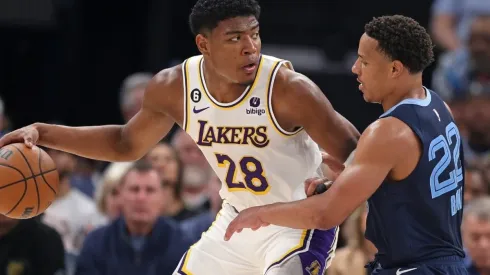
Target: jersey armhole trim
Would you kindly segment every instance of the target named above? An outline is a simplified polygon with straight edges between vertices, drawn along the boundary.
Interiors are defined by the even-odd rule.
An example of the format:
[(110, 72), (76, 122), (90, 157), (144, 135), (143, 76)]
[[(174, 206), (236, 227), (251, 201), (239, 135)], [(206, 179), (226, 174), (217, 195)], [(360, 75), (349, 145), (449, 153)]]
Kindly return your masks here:
[(293, 69), (288, 61), (283, 60), (281, 61), (277, 61), (273, 68), (269, 77), (267, 92), (267, 110), (269, 117), (277, 132), (283, 136), (288, 137), (294, 136), (303, 130), (303, 126), (294, 131), (290, 132), (283, 129), (279, 124), (274, 114), (272, 104), (272, 97), (274, 81), (277, 74), (282, 65), (286, 65), (288, 68)]
[(189, 113), (190, 109), (188, 99), (188, 87), (189, 85), (188, 68), (189, 59), (186, 59), (182, 65), (183, 80), (183, 84), (184, 90), (183, 88), (184, 96), (184, 101), (183, 99), (184, 105), (183, 128), (185, 132), (187, 132), (188, 124)]

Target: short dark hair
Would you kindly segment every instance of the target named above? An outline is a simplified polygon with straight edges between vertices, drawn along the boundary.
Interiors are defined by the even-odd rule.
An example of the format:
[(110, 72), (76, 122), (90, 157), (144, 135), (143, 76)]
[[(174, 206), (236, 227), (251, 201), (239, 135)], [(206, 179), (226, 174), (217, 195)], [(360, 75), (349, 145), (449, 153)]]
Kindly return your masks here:
[(134, 171), (138, 173), (146, 173), (152, 171), (156, 171), (149, 161), (142, 159), (135, 161), (124, 174), (121, 179), (121, 185), (124, 185), (126, 181), (127, 176), (129, 173)]
[(221, 21), (235, 17), (244, 16), (255, 16), (258, 21), (260, 14), (260, 6), (256, 0), (198, 0), (192, 9), (189, 19), (189, 23), (192, 33), (196, 35), (205, 31), (210, 31), (216, 27)]
[(400, 15), (393, 15), (391, 16), (384, 16), (375, 18), (365, 25), (365, 33), (370, 37), (378, 41), (380, 50), (392, 60), (398, 60), (403, 63), (411, 73), (420, 73), (434, 61), (433, 44), (430, 36), (427, 32), (425, 28), (412, 18)]

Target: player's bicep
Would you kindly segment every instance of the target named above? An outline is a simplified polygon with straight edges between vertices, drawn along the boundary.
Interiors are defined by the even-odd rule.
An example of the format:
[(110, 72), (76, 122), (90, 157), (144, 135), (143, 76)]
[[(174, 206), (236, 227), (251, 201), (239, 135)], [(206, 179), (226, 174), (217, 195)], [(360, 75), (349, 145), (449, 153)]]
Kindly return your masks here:
[(336, 205), (343, 205), (328, 213), (333, 215), (332, 219), (337, 223), (342, 223), (356, 208), (370, 197), (387, 177), (397, 163), (401, 152), (398, 148), (400, 139), (396, 133), (396, 129), (390, 125), (378, 125), (387, 123), (378, 121), (374, 123), (365, 131), (361, 137), (355, 154), (351, 164), (340, 174), (328, 191), (321, 195), (330, 203), (324, 206), (326, 211)]
[(345, 161), (356, 146), (359, 136), (359, 132), (351, 123), (336, 112), (331, 104), (320, 89), (310, 80), (305, 77), (296, 80), (292, 86), (295, 90), (295, 94), (300, 97), (296, 99), (298, 105), (296, 110), (300, 110), (297, 117), (298, 121), (305, 130), (312, 138), (316, 142), (329, 154), (340, 160)]
[(129, 143), (132, 153), (140, 158), (166, 135), (171, 129), (176, 121), (168, 114), (167, 102), (173, 102), (171, 95), (174, 92), (169, 89), (173, 88), (157, 78), (158, 77), (162, 77), (157, 75), (149, 84), (145, 92), (142, 107), (135, 116), (128, 121), (123, 130), (123, 139)]

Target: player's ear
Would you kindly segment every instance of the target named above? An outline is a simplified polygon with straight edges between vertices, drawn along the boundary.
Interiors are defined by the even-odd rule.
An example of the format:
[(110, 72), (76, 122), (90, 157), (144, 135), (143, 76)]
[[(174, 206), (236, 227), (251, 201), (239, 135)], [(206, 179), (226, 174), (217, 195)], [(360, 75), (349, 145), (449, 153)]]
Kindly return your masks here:
[(195, 39), (198, 49), (201, 53), (201, 54), (205, 55), (209, 54), (209, 46), (208, 39), (202, 34), (198, 34)]
[(396, 60), (392, 62), (392, 66), (391, 73), (392, 77), (395, 78), (399, 77), (403, 72), (405, 69), (403, 65), (400, 61)]

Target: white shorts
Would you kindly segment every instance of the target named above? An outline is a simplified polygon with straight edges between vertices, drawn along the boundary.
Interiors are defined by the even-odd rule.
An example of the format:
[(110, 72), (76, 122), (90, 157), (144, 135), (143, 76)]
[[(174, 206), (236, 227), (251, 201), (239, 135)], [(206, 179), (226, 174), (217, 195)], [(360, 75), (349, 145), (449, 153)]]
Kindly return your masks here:
[(338, 227), (328, 230), (300, 230), (270, 225), (255, 231), (246, 228), (240, 233), (235, 233), (229, 241), (224, 241), (224, 236), (227, 226), (237, 214), (235, 208), (225, 202), (222, 209), (218, 214), (216, 219), (207, 232), (203, 233), (201, 239), (191, 247), (184, 255), (173, 275), (256, 275), (260, 274), (271, 275), (296, 275), (300, 274), (309, 275), (321, 275), (328, 266), (333, 258), (337, 243)]

